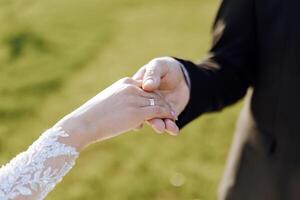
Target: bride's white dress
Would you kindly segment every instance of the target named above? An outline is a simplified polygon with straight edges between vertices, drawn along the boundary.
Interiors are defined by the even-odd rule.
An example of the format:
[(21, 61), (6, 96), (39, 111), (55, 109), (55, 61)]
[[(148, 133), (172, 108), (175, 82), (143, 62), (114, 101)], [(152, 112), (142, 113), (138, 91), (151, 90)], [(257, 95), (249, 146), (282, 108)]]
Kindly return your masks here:
[(28, 149), (28, 150), (18, 155), (6, 165), (0, 168), (0, 200), (8, 200), (12, 199), (23, 200), (37, 200), (44, 199), (49, 192), (54, 188), (57, 183), (61, 181), (63, 176), (75, 165), (75, 161), (79, 154), (74, 147), (67, 145), (60, 141), (60, 139), (70, 136), (60, 128), (52, 128), (43, 133), (38, 140), (33, 143)]

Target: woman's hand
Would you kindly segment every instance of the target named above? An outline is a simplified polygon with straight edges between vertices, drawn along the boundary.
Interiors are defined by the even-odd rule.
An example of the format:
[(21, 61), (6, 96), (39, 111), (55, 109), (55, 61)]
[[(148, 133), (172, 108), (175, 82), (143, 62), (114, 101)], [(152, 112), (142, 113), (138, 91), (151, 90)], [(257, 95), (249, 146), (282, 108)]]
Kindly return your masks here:
[[(123, 78), (112, 85), (100, 93), (73, 112), (65, 117), (54, 126), (61, 127), (70, 134), (69, 141), (64, 141), (76, 147), (80, 150), (85, 146), (90, 143), (113, 137), (125, 132), (133, 129), (144, 123), (144, 121), (150, 120), (156, 118), (175, 120), (176, 114), (164, 99), (159, 94), (146, 92), (141, 88), (142, 82), (134, 80), (130, 78)], [(155, 105), (151, 105), (151, 98), (154, 100)]]

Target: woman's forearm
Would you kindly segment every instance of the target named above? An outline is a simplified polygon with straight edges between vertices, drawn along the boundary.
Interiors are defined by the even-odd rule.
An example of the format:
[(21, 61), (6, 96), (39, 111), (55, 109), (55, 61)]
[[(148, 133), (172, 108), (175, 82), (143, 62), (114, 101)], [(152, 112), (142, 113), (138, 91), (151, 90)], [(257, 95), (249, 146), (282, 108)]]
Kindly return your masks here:
[(18, 155), (7, 164), (0, 169), (0, 199), (3, 200), (15, 199), (22, 200), (38, 200), (42, 199), (54, 188), (57, 183), (61, 181), (64, 175), (73, 167), (78, 156), (79, 152), (75, 145), (67, 144), (72, 142), (70, 141), (71, 135), (60, 127), (53, 127), (42, 134), (28, 149), (28, 150)]
[[(117, 82), (102, 92), (62, 119), (50, 129), (45, 132), (24, 152), (13, 159), (5, 166), (0, 169), (0, 200), (8, 200), (12, 199), (17, 200), (39, 200), (45, 197), (74, 165), (79, 153), (89, 144), (98, 141), (104, 140), (118, 135), (134, 128), (141, 124), (145, 121), (154, 118), (174, 119), (170, 105), (162, 99), (160, 95), (152, 93), (146, 93), (139, 87), (139, 83), (133, 80), (126, 78)], [(153, 100), (155, 105), (152, 104)]]
[(54, 188), (56, 184), (62, 180), (63, 176), (67, 174), (75, 164), (75, 162), (80, 153), (86, 146), (92, 142), (88, 131), (83, 119), (71, 113), (65, 117), (50, 129), (44, 132), (25, 152), (21, 153), (0, 169), (0, 200), (7, 200), (11, 199), (22, 200), (39, 200), (44, 198)]

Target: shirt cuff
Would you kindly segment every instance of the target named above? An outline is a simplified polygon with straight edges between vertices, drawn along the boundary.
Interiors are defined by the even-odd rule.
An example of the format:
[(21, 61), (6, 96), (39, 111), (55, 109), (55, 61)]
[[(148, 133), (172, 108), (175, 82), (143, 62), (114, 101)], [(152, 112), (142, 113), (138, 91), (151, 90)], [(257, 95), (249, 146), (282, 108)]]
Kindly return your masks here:
[(180, 64), (181, 69), (183, 73), (186, 83), (189, 89), (190, 91), (191, 89), (191, 82), (189, 74), (187, 70), (183, 64), (179, 62)]

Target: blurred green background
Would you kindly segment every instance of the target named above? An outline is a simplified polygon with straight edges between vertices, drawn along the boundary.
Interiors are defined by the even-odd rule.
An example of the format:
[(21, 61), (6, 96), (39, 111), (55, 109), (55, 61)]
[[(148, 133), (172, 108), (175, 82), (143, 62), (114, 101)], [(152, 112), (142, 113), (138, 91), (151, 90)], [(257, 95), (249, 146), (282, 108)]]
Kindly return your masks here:
[[(218, 4), (218, 0), (96, 0), (0, 0), (0, 144), (0, 164), (4, 164), (19, 152), (25, 150), (41, 133), (66, 114), (115, 81), (125, 76), (130, 76), (141, 66), (156, 56), (171, 55), (196, 60), (204, 56), (210, 44), (210, 29)], [(240, 105), (240, 103), (219, 114), (212, 114), (202, 117), (191, 124), (182, 131), (181, 135), (176, 138), (155, 134), (148, 128), (140, 132), (129, 133), (114, 139), (93, 145), (83, 152), (75, 167), (50, 195), (47, 199), (57, 199), (152, 200), (216, 200), (217, 185), (221, 177)]]

